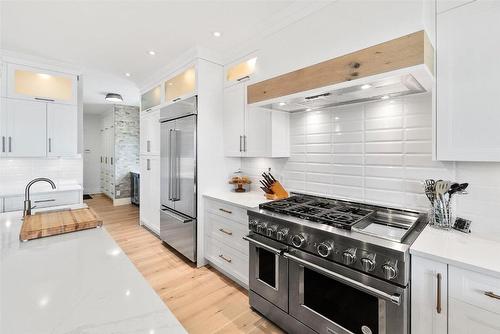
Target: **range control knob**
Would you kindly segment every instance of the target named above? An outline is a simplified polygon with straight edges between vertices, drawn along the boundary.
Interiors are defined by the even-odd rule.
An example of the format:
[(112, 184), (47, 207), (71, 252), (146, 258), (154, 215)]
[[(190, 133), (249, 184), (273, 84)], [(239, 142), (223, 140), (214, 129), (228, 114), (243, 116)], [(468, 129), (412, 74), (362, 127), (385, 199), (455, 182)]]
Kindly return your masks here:
[(350, 248), (346, 250), (342, 253), (342, 255), (343, 263), (346, 265), (350, 265), (356, 262), (356, 253), (357, 249), (355, 248)]
[(268, 227), (267, 227), (266, 231), (266, 235), (269, 237), (276, 237), (277, 229), (278, 229), (278, 225), (273, 225)]
[(363, 270), (367, 271), (365, 272), (370, 272), (374, 270), (375, 268), (376, 263), (375, 260), (375, 254), (368, 254), (368, 255), (362, 258), (361, 259), (361, 263)]
[(289, 230), (288, 228), (281, 228), (277, 233), (277, 239), (280, 241), (286, 241), (288, 236)]
[(382, 268), (384, 275), (385, 279), (390, 280), (391, 280), (397, 277), (398, 272), (397, 267), (397, 263), (393, 264), (389, 262), (382, 266)]
[(257, 222), (256, 220), (252, 219), (250, 219), (249, 222), (249, 226), (250, 230), (251, 230), (255, 231), (258, 223)]
[(292, 245), (298, 248), (299, 248), (306, 242), (306, 238), (305, 238), (304, 234), (301, 233), (301, 234), (294, 235), (291, 240)]
[(257, 225), (257, 232), (260, 233), (265, 234), (267, 229), (267, 226), (268, 224), (264, 222), (262, 222)]
[(327, 257), (330, 255), (334, 248), (334, 242), (332, 241), (324, 241), (317, 246), (317, 251), (319, 255), (326, 258)]

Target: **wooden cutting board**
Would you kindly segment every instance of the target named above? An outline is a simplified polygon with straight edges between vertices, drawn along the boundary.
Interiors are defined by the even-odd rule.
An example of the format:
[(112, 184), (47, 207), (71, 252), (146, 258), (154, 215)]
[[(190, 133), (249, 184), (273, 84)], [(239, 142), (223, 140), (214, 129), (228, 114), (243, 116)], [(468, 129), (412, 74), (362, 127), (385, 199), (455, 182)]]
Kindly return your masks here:
[(100, 219), (94, 211), (89, 208), (85, 208), (83, 209), (68, 210), (49, 212), (43, 212), (24, 217), (24, 219), (20, 234), (20, 240), (25, 241), (77, 231), (87, 229), (94, 228), (102, 226), (102, 219)]

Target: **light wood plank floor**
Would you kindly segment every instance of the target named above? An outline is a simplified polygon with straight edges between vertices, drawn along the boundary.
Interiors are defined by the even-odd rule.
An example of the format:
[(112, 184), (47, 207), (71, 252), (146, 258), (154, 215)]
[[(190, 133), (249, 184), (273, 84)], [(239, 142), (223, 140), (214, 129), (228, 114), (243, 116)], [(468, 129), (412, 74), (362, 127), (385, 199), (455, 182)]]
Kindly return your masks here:
[(192, 264), (180, 258), (170, 249), (164, 246), (156, 236), (138, 224), (139, 218), (139, 212), (137, 206), (127, 205), (114, 207), (109, 199), (102, 195), (93, 195), (93, 199), (84, 201), (100, 215), (107, 230), (154, 289), (168, 307), (172, 311), (189, 333), (282, 333), (282, 331), (257, 313), (249, 308), (247, 291), (236, 284), (210, 267), (197, 268)]

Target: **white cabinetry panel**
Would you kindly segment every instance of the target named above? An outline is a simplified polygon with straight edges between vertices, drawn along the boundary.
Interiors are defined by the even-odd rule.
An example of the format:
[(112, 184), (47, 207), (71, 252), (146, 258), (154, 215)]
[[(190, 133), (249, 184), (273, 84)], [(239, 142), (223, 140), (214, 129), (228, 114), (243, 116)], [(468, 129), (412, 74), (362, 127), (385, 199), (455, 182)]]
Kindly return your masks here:
[(240, 157), (243, 152), (243, 139), (245, 122), (245, 118), (246, 84), (237, 84), (224, 89), (224, 143), (225, 155), (229, 157)]
[(24, 100), (6, 99), (5, 110), (0, 111), (7, 114), (3, 117), (7, 119), (6, 133), (6, 155), (10, 157), (38, 157), (46, 155), (46, 103)]
[(500, 161), (500, 133), (497, 128), (500, 123), (500, 114), (495, 98), (498, 94), (498, 85), (495, 73), (500, 73), (500, 44), (497, 39), (500, 34), (500, 1), (478, 0), (437, 15), (437, 140), (436, 155), (438, 160), (473, 161)]
[(450, 298), (449, 305), (449, 333), (456, 334), (500, 334), (500, 314), (494, 313), (452, 298)]
[(141, 224), (143, 224), (155, 232), (159, 234), (160, 230), (160, 158), (157, 156), (151, 156), (147, 157), (143, 156), (140, 159), (140, 175), (141, 179), (140, 194), (140, 199), (141, 203), (140, 208), (140, 218)]
[(48, 134), (47, 143), (48, 147), (47, 152), (47, 156), (69, 156), (77, 154), (77, 107), (72, 105), (52, 104), (47, 104), (47, 130)]
[[(447, 333), (447, 319), (448, 315), (447, 302), (447, 283), (448, 279), (447, 272), (447, 265), (445, 264), (418, 257), (412, 256), (411, 285), (411, 334), (438, 334)], [(441, 307), (439, 308), (439, 302)]]

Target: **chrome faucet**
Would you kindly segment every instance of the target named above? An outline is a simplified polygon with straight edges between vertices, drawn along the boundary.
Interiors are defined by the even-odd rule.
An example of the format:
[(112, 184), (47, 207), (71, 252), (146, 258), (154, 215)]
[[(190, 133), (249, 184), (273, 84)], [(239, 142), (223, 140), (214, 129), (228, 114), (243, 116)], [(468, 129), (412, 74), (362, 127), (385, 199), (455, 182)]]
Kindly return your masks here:
[(36, 207), (31, 207), (30, 193), (30, 189), (33, 184), (40, 181), (44, 181), (49, 183), (51, 185), (52, 189), (56, 189), (56, 187), (55, 183), (51, 180), (47, 178), (36, 178), (31, 181), (26, 185), (25, 192), (24, 208), (23, 212), (23, 216), (31, 215), (31, 210)]

